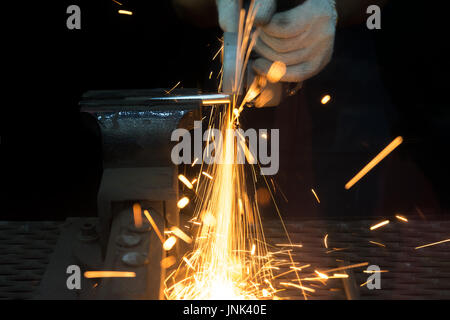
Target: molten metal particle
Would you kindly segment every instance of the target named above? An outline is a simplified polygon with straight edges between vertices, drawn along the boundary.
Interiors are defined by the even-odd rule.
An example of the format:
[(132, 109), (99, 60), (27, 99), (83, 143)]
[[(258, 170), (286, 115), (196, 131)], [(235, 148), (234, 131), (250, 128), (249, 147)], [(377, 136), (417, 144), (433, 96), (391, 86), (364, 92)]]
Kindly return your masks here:
[(396, 138), (384, 149), (374, 158), (357, 174), (345, 185), (345, 189), (349, 189), (355, 184), (364, 176), (374, 167), (388, 155), (403, 142), (403, 138), (400, 136)]
[(98, 278), (117, 277), (136, 277), (136, 273), (135, 272), (115, 271), (86, 271), (84, 274), (85, 278)]
[(180, 199), (177, 203), (178, 208), (183, 209), (181, 208), (187, 207), (185, 206), (189, 203), (189, 199), (188, 197), (184, 197)]
[(386, 221), (383, 221), (377, 224), (370, 227), (371, 232), (373, 230), (375, 230), (379, 228), (388, 224), (389, 224), (390, 221), (388, 220), (384, 220)]

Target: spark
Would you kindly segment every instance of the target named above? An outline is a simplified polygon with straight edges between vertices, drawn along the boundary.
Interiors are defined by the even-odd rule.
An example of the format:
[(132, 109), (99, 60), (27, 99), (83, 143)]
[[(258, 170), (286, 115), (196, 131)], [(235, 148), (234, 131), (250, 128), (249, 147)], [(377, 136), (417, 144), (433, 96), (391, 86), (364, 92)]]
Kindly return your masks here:
[(449, 242), (450, 240), (450, 239), (445, 239), (447, 240), (444, 240), (428, 244), (417, 247), (414, 249), (420, 249), (426, 247), (437, 245), (442, 243)]
[(121, 5), (123, 4), (115, 0), (111, 0), (114, 2), (119, 5)]
[(256, 246), (254, 243), (251, 250), (251, 255), (254, 255), (255, 254)]
[(181, 198), (177, 203), (177, 207), (181, 209), (185, 207), (186, 207), (186, 206), (189, 202), (190, 201), (188, 197), (184, 196), (186, 197)]
[(299, 285), (292, 283), (281, 282), (280, 284), (282, 285), (294, 287), (305, 291), (311, 292), (315, 292), (315, 289), (314, 289), (307, 287)]
[(328, 279), (329, 277), (327, 275), (316, 270), (315, 269), (315, 273), (321, 278), (324, 279)]
[(175, 236), (170, 236), (163, 244), (163, 249), (167, 251), (170, 251), (176, 243), (177, 240)]
[(319, 204), (320, 204), (320, 200), (317, 195), (315, 191), (313, 190), (315, 189), (311, 189), (312, 192), (316, 199)]
[(333, 278), (347, 278), (349, 277), (348, 274), (341, 274), (335, 273), (334, 275), (333, 273)]
[(84, 274), (85, 278), (101, 278), (120, 277), (136, 277), (136, 273), (135, 272), (117, 271), (86, 271)]
[(331, 99), (331, 96), (327, 94), (328, 95), (323, 96), (322, 100), (321, 98), (321, 103), (324, 105), (328, 103)]
[(283, 247), (297, 247), (302, 248), (303, 246), (302, 244), (298, 244), (284, 243), (278, 243), (280, 244), (275, 244), (276, 246)]
[(161, 242), (162, 243), (164, 243), (164, 239), (160, 231), (155, 222), (149, 213), (148, 210), (144, 210), (144, 214), (150, 223), (153, 229), (157, 235)]
[(384, 149), (374, 158), (357, 174), (345, 185), (345, 189), (349, 189), (355, 184), (363, 177), (374, 167), (388, 155), (403, 142), (403, 138), (400, 136), (396, 138)]
[(394, 216), (399, 220), (406, 222), (408, 222), (408, 219), (402, 216), (397, 214), (397, 215)]
[(362, 263), (350, 265), (345, 266), (331, 269), (322, 272), (325, 273), (330, 273), (335, 271), (339, 271), (348, 269), (361, 267), (366, 266), (370, 263), (367, 262), (363, 262), (365, 263)]
[(387, 246), (383, 244), (378, 242), (372, 241), (368, 241), (371, 243), (377, 245), (381, 247), (385, 247)]
[(365, 270), (362, 272), (367, 273), (385, 273), (390, 271), (387, 270)]
[(323, 241), (324, 241), (324, 244), (325, 248), (328, 248), (328, 240), (327, 242), (328, 238), (328, 234), (326, 234)]
[(375, 230), (379, 228), (388, 224), (389, 224), (390, 221), (389, 220), (385, 220), (377, 224), (370, 227), (371, 232), (373, 230)]
[(142, 209), (139, 203), (135, 203), (134, 205), (133, 203), (133, 213), (134, 223), (137, 228), (140, 228), (142, 225)]
[(266, 140), (267, 140), (268, 137), (266, 133), (261, 133), (261, 137)]
[(208, 179), (212, 180), (214, 178), (212, 176), (204, 171), (202, 171), (202, 174), (208, 178)]
[(166, 269), (172, 266), (176, 263), (176, 258), (173, 256), (168, 256), (170, 257), (166, 257), (161, 260), (160, 264), (162, 268)]
[(192, 167), (197, 163), (199, 159), (197, 158), (196, 157), (191, 166)]
[(118, 13), (121, 14), (128, 15), (132, 15), (133, 13), (133, 12), (126, 10), (118, 10)]
[(189, 189), (193, 189), (193, 185), (192, 184), (184, 175), (180, 174), (179, 176), (178, 174), (178, 179)]
[(181, 82), (182, 81), (179, 81), (169, 90), (168, 91), (164, 90), (166, 94), (170, 94)]
[(178, 227), (174, 226), (175, 227), (171, 227), (170, 230), (172, 233), (185, 242), (189, 244), (192, 242), (192, 238), (190, 237), (180, 229)]

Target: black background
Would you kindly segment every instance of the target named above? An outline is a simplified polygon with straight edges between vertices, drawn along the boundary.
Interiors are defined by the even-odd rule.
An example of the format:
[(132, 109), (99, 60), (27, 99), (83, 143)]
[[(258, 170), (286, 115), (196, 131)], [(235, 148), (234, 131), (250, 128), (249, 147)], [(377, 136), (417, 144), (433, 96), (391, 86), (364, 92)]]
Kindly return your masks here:
[[(215, 78), (207, 79), (211, 70), (217, 75), (218, 65), (210, 60), (219, 47), (220, 30), (216, 28), (201, 29), (179, 20), (168, 1), (123, 1), (123, 7), (111, 1), (74, 1), (22, 2), (15, 8), (2, 10), (5, 23), (2, 49), (5, 53), (2, 66), (6, 84), (3, 95), (1, 144), (3, 196), (1, 212), (5, 219), (63, 219), (67, 216), (95, 215), (97, 190), (101, 173), (101, 158), (98, 138), (85, 128), (77, 104), (82, 93), (86, 90), (171, 87), (180, 81), (183, 87), (210, 90), (216, 88)], [(338, 31), (335, 56), (356, 57), (362, 52), (361, 43), (352, 38), (355, 34), (371, 40), (373, 57), (362, 56), (379, 69), (387, 99), (392, 102), (392, 108), (386, 111), (396, 116), (385, 118), (389, 135), (363, 152), (363, 156), (345, 170), (338, 169), (349, 178), (395, 136), (403, 135), (406, 143), (398, 156), (409, 159), (425, 179), (434, 200), (424, 204), (434, 208), (435, 214), (448, 212), (448, 130), (450, 122), (448, 107), (448, 57), (445, 48), (448, 36), (445, 8), (439, 2), (414, 4), (409, 1), (392, 1), (383, 12), (383, 30), (369, 32), (364, 25)], [(309, 109), (314, 107), (317, 96), (329, 78), (338, 83), (340, 79), (332, 64), (323, 73), (309, 82)], [(320, 139), (328, 129), (332, 137), (335, 133), (336, 120), (331, 126), (322, 118), (314, 117), (318, 112), (311, 109), (315, 146), (333, 149)], [(81, 6), (82, 30), (67, 30), (66, 25), (66, 9), (71, 3)], [(409, 199), (403, 209), (414, 208), (414, 196), (406, 191), (402, 193), (401, 188), (411, 183), (407, 173), (394, 196)], [(346, 88), (332, 92), (337, 96), (365, 97), (366, 92)], [(349, 192), (350, 198), (341, 197), (338, 191), (330, 190), (328, 195), (351, 202), (371, 197)], [(384, 172), (384, 179), (393, 175), (402, 164), (392, 163), (390, 171)], [(255, 118), (270, 117), (270, 110), (253, 111)], [(133, 10), (133, 16), (119, 15), (117, 9)], [(359, 79), (362, 84), (371, 76), (362, 73)], [(330, 165), (324, 164), (314, 170), (321, 172)], [(395, 203), (390, 207), (395, 208), (405, 204)], [(357, 207), (353, 212), (362, 214)]]

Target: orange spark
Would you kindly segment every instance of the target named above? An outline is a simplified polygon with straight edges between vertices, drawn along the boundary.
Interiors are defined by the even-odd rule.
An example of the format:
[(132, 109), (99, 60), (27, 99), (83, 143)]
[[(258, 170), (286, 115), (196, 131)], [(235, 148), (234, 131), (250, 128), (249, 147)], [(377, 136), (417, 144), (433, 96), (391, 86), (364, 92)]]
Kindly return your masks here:
[(384, 149), (374, 158), (357, 174), (345, 185), (345, 189), (349, 189), (355, 184), (364, 176), (374, 167), (388, 155), (403, 142), (403, 138), (400, 136), (396, 138)]
[(160, 264), (162, 268), (166, 269), (170, 267), (176, 263), (176, 258), (174, 256), (170, 256), (161, 260)]
[(395, 215), (395, 217), (399, 220), (406, 222), (408, 222), (407, 218), (404, 217), (400, 215)]
[(384, 244), (373, 241), (368, 241), (371, 243), (382, 247), (386, 247), (386, 245), (384, 245)]
[(100, 278), (119, 277), (136, 277), (136, 273), (135, 272), (115, 271), (86, 271), (84, 274), (85, 278)]
[(131, 15), (134, 14), (130, 11), (126, 10), (118, 10), (118, 13), (121, 14), (127, 15)]
[(149, 213), (148, 210), (144, 210), (144, 214), (150, 223), (153, 229), (157, 235), (161, 242), (162, 243), (164, 243), (164, 239), (160, 231), (155, 222)]
[(135, 203), (134, 205), (133, 203), (133, 211), (134, 223), (137, 228), (140, 228), (142, 225), (142, 209), (139, 203)]
[(204, 171), (202, 171), (202, 174), (211, 180), (213, 179), (213, 177)]
[(190, 237), (180, 229), (179, 228), (174, 226), (175, 227), (171, 227), (170, 230), (172, 233), (185, 242), (189, 244), (193, 241), (192, 240), (191, 237)]
[(325, 105), (326, 104), (331, 100), (331, 96), (327, 94), (328, 95), (326, 95), (321, 99), (321, 103)]
[(171, 250), (176, 243), (177, 239), (175, 238), (177, 237), (171, 236), (163, 243), (163, 249), (167, 251)]
[(184, 175), (180, 174), (179, 176), (178, 174), (178, 178), (187, 188), (192, 189), (193, 189), (193, 185), (192, 184)]
[(274, 61), (270, 67), (267, 73), (266, 77), (268, 81), (274, 83), (279, 82), (281, 78), (285, 75), (286, 71), (286, 64), (280, 61)]
[(414, 249), (420, 249), (426, 247), (432, 246), (443, 243), (448, 242), (450, 241), (450, 239), (445, 239), (447, 240), (444, 240), (428, 244), (417, 247)]
[(375, 230), (379, 228), (388, 224), (389, 224), (390, 221), (388, 220), (384, 220), (386, 221), (383, 221), (377, 224), (370, 227), (370, 230)]
[(186, 207), (186, 206), (189, 202), (190, 201), (188, 197), (184, 196), (186, 197), (181, 198), (177, 203), (177, 207), (181, 209), (185, 207)]
[(328, 238), (328, 234), (326, 234), (323, 241), (324, 241), (324, 244), (325, 248), (328, 248), (328, 240), (327, 242)]
[(320, 204), (320, 200), (317, 195), (315, 191), (313, 190), (315, 189), (311, 189), (312, 192), (316, 199), (319, 204)]

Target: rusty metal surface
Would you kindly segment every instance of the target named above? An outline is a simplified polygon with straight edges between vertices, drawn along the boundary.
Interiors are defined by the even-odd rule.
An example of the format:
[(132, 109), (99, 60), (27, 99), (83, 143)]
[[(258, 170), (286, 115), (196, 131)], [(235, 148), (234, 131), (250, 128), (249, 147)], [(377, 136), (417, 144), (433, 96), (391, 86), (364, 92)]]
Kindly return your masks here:
[[(399, 221), (394, 217), (389, 224), (379, 229), (370, 231), (370, 226), (385, 219), (321, 220), (298, 221), (290, 220), (285, 223), (293, 243), (299, 243), (304, 245), (300, 248), (292, 248), (294, 260), (300, 265), (311, 264), (311, 268), (306, 268), (299, 276), (304, 277), (311, 276), (311, 272), (336, 268), (343, 260), (348, 264), (367, 262), (371, 265), (378, 265), (382, 271), (388, 271), (381, 273), (381, 290), (370, 290), (365, 286), (359, 286), (366, 282), (370, 274), (362, 272), (368, 267), (352, 269), (354, 280), (359, 287), (359, 299), (450, 299), (450, 243), (446, 243), (416, 250), (418, 246), (450, 238), (450, 220), (436, 219), (426, 221), (420, 220), (411, 220), (407, 223)], [(309, 294), (308, 299), (346, 299), (342, 284), (339, 279), (331, 279), (326, 286), (316, 282), (304, 282), (303, 285), (314, 288), (317, 292)], [(266, 221), (264, 225), (268, 242), (273, 244), (286, 242), (285, 234), (279, 221)], [(297, 289), (290, 289), (282, 294), (293, 299), (303, 298), (301, 291)], [(328, 233), (328, 250), (324, 244), (324, 237)], [(370, 241), (386, 245), (385, 247), (368, 242)], [(294, 279), (291, 274), (284, 279)]]
[(48, 263), (58, 238), (60, 222), (47, 221), (45, 222), (16, 222), (0, 221), (0, 299), (31, 299), (39, 285)]

